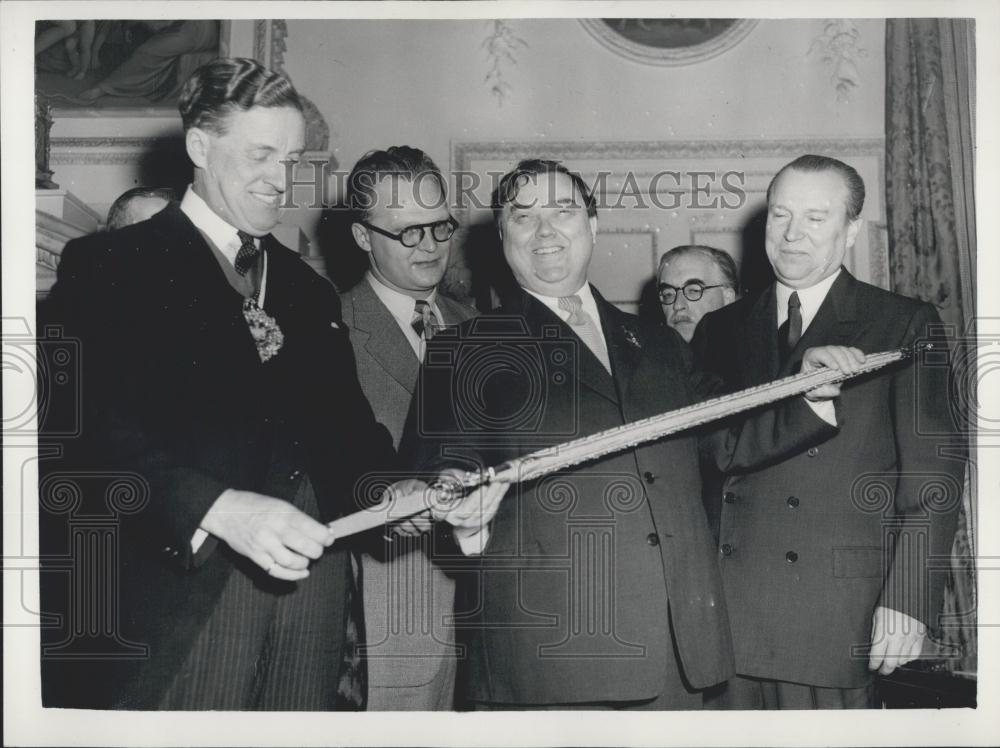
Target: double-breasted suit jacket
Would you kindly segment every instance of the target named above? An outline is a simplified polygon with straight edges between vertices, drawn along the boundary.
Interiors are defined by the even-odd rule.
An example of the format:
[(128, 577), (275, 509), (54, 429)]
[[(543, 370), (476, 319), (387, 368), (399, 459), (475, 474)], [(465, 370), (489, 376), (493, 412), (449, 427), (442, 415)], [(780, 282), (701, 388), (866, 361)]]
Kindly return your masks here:
[[(313, 484), (322, 522), (352, 510), (356, 481), (371, 472), (396, 465), (390, 434), (377, 423), (359, 385), (347, 331), (334, 287), (269, 235), (261, 240), (267, 260), (266, 312), (278, 321), (285, 341), (278, 355), (262, 364), (242, 311), (243, 297), (231, 287), (205, 239), (181, 210), (173, 205), (147, 221), (118, 231), (87, 236), (66, 245), (49, 303), (48, 317), (62, 324), (66, 335), (80, 340), (82, 438), (66, 442), (67, 460), (53, 468), (117, 474), (138, 483), (133, 503), (114, 514), (116, 562), (112, 595), (114, 637), (146, 648), (142, 657), (65, 660), (43, 656), (43, 684), (47, 705), (154, 708), (211, 612), (228, 577), (240, 559), (210, 537), (195, 557), (190, 543), (204, 515), (225, 488), (246, 489), (291, 501), (305, 475)], [(66, 553), (66, 515), (47, 508), (43, 490), (43, 544), (52, 554)], [(65, 609), (55, 573), (43, 575), (43, 599), (56, 610)], [(326, 552), (342, 567), (340, 595), (348, 594), (349, 552), (336, 545)], [(109, 513), (103, 495), (85, 495), (78, 515)], [(345, 621), (337, 619), (323, 635), (343, 641)], [(57, 643), (66, 629), (43, 632), (43, 646)]]
[(920, 339), (935, 344), (935, 352), (845, 383), (836, 404), (841, 430), (828, 441), (762, 469), (729, 474), (721, 497), (720, 561), (735, 643), (737, 673), (822, 687), (855, 688), (865, 684), (873, 612), (877, 604), (900, 611), (933, 626), (941, 604), (944, 573), (930, 570), (928, 559), (946, 560), (952, 544), (964, 466), (950, 411), (948, 354), (934, 307), (860, 282), (843, 269), (784, 367), (779, 367), (775, 293), (773, 287), (703, 317), (692, 343), (701, 366), (723, 377), (731, 390), (755, 385), (796, 372), (804, 349), (818, 345), (848, 345), (872, 353), (908, 346)]
[[(399, 536), (387, 547), (361, 556), (369, 685), (369, 706), (428, 708), (453, 704), (454, 678), (436, 678), (443, 668), (454, 672), (455, 645), (453, 629), (444, 623), (453, 613), (455, 580), (438, 568), (427, 554), (432, 548), (434, 537), (412, 538)], [(397, 322), (365, 278), (342, 296), (344, 319), (349, 328), (361, 385), (380, 423), (387, 427), (398, 446), (421, 364)], [(475, 316), (476, 311), (438, 293), (435, 300), (445, 325), (455, 325)], [(417, 694), (418, 689), (447, 690), (443, 693)], [(374, 689), (393, 689), (381, 695)]]
[[(655, 698), (664, 687), (669, 658), (675, 658), (671, 629), (686, 682), (698, 689), (723, 680), (732, 673), (731, 644), (714, 548), (702, 504), (697, 437), (687, 432), (509, 488), (493, 521), (485, 551), (465, 573), (469, 600), (456, 617), (470, 644), (467, 694), (473, 701), (518, 704), (633, 701)], [(545, 305), (522, 290), (496, 312), (482, 316), (430, 341), (401, 448), (401, 458), (423, 467), (484, 467), (611, 427), (690, 404), (713, 391), (713, 383), (694, 372), (689, 349), (674, 332), (618, 310), (594, 292), (611, 364), (610, 374), (568, 326)], [(718, 439), (720, 459), (727, 465), (753, 464), (758, 454), (797, 448), (833, 430), (801, 403), (747, 427), (739, 441), (733, 431)]]

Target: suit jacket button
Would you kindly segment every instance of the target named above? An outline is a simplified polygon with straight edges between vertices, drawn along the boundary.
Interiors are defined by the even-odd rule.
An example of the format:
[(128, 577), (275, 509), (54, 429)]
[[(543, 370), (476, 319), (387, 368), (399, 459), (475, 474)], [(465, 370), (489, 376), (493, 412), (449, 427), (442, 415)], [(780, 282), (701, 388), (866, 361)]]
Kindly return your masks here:
[(735, 493), (726, 490), (723, 497), (723, 501), (727, 504), (732, 504), (736, 503), (737, 497)]
[(646, 471), (643, 475), (644, 480), (649, 484), (654, 483), (656, 477), (651, 471)]
[(733, 552), (733, 546), (727, 543), (722, 545), (720, 549), (721, 553), (725, 556), (730, 556)]
[(660, 542), (658, 535), (655, 533), (650, 533), (647, 537), (647, 543), (651, 546), (658, 546)]
[(301, 475), (301, 471), (297, 469), (291, 472), (288, 477), (288, 481), (294, 481), (298, 479)]
[(812, 447), (807, 450), (807, 454), (809, 457), (813, 457), (817, 456), (819, 452), (818, 448), (814, 446), (815, 447)]
[(799, 498), (793, 496), (789, 496), (786, 501), (787, 506), (791, 508), (795, 508), (799, 506), (800, 502)]
[(798, 559), (798, 554), (793, 551), (789, 551), (785, 554), (785, 558), (788, 563), (795, 563)]
[(163, 548), (163, 553), (168, 555), (172, 553), (173, 549), (169, 546), (167, 546)]

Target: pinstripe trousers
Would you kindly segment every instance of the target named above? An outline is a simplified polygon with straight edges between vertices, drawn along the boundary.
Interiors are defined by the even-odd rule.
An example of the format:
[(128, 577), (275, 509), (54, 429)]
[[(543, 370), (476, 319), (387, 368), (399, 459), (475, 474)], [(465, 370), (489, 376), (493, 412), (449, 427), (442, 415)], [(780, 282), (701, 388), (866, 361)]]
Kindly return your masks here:
[[(220, 599), (161, 702), (161, 708), (171, 710), (329, 710), (337, 707), (338, 677), (342, 660), (343, 632), (350, 617), (352, 576), (346, 551), (328, 551), (310, 566), (310, 577), (297, 583), (274, 579), (253, 563), (221, 544), (214, 552), (228, 553), (235, 567), (221, 594)], [(318, 515), (315, 494), (307, 477), (302, 479), (293, 504), (312, 516)]]

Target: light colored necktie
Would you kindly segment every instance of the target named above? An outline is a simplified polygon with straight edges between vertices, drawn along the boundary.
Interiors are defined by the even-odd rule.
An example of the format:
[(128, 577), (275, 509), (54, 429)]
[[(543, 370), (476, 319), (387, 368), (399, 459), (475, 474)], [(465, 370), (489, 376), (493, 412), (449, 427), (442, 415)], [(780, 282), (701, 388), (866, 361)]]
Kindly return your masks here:
[(425, 340), (430, 340), (433, 336), (438, 324), (436, 316), (430, 304), (425, 300), (416, 300), (411, 326), (417, 334)]
[(598, 359), (610, 374), (611, 368), (603, 333), (591, 316), (582, 306), (582, 300), (579, 295), (574, 295), (558, 298), (558, 307), (570, 313), (567, 322)]

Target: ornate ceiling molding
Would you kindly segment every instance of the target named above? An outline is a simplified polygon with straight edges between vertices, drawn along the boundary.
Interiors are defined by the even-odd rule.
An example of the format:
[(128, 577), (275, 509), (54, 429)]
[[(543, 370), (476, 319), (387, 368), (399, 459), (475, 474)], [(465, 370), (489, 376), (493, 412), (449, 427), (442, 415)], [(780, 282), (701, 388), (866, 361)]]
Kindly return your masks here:
[(883, 155), (885, 146), (884, 138), (848, 138), (842, 139), (708, 140), (616, 141), (561, 141), (541, 140), (529, 141), (455, 142), (452, 147), (452, 167), (457, 171), (467, 170), (473, 161), (486, 160), (518, 160), (529, 154), (541, 157), (553, 156), (565, 160), (616, 159), (710, 158), (725, 157), (776, 157), (790, 154), (794, 156), (810, 152), (828, 152), (849, 155)]

